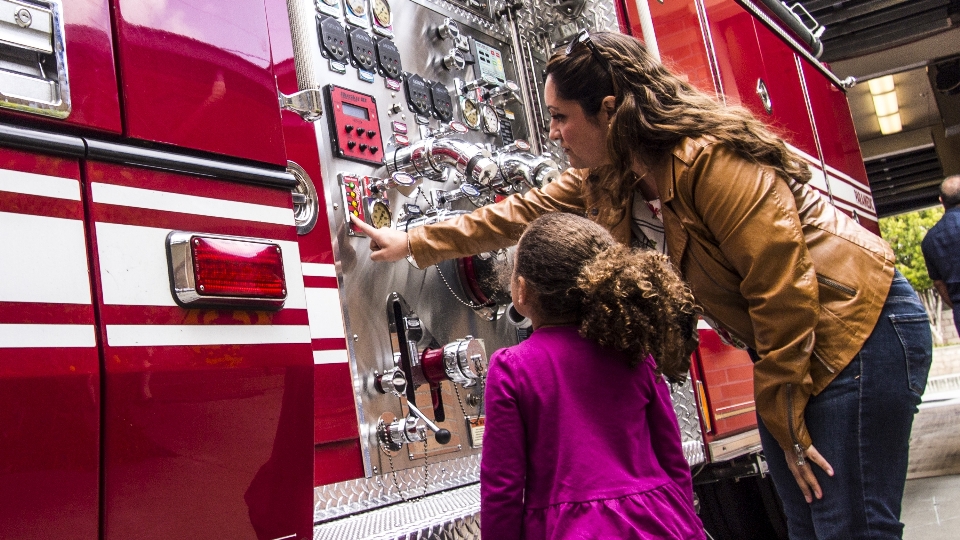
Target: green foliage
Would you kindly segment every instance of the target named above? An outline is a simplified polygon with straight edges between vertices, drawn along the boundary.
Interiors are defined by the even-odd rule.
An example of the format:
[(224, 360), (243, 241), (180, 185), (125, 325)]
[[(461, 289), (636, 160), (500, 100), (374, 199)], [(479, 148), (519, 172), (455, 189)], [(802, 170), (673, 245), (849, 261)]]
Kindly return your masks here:
[(940, 220), (944, 211), (942, 207), (938, 207), (926, 209), (879, 219), (879, 225), (882, 236), (891, 246), (897, 258), (896, 267), (909, 281), (915, 290), (921, 292), (932, 288), (933, 284), (928, 275), (921, 249), (921, 243), (927, 232)]

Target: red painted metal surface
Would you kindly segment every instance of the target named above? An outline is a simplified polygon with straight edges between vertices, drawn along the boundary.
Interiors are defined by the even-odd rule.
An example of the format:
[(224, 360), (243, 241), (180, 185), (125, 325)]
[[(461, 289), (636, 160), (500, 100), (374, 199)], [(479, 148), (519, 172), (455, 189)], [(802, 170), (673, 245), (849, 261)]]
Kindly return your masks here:
[[(364, 472), (352, 377), (348, 363), (319, 364), (314, 365), (314, 441), (316, 445), (314, 456), (314, 485), (318, 486), (364, 477)], [(298, 238), (302, 263), (333, 266), (334, 261), (323, 187), (323, 173), (320, 169), (315, 125), (288, 111), (282, 111), (283, 131), (288, 160), (295, 162), (305, 170), (317, 190), (319, 214), (316, 227), (310, 232)], [(290, 30), (285, 1), (280, 0), (267, 0), (267, 16), (271, 38), (271, 49), (279, 91), (289, 94), (297, 91), (297, 84)], [(312, 347), (315, 352), (342, 351), (346, 359), (346, 343), (343, 338), (313, 339)], [(305, 287), (332, 290), (339, 287), (335, 276), (304, 276)], [(338, 305), (327, 309), (339, 309)]]
[[(236, 234), (241, 231), (279, 241), (296, 241), (295, 229), (290, 225), (140, 208), (133, 204), (99, 202), (104, 185), (166, 192), (289, 209), (291, 203), (288, 191), (91, 162), (85, 163), (97, 297), (102, 315), (101, 336), (104, 360), (104, 409), (103, 538), (274, 538), (292, 534), (309, 537), (312, 525), (312, 365), (309, 341), (233, 344), (229, 338), (213, 343), (119, 342), (115, 333), (131, 325), (142, 325), (142, 336), (174, 326), (217, 328), (300, 328), (306, 336), (307, 310), (288, 308), (278, 311), (191, 309), (133, 301), (107, 300), (106, 291), (117, 270), (105, 267), (106, 230), (139, 231), (159, 230), (160, 238), (170, 226), (218, 234)], [(169, 284), (146, 267), (136, 274), (137, 287), (150, 291)], [(138, 245), (131, 253), (162, 250), (158, 245)]]
[(124, 106), (126, 135), (135, 138), (286, 166), (276, 84), (274, 79), (264, 0), (236, 0), (226, 7), (196, 0), (173, 0), (163, 3), (134, 0), (114, 0), (120, 75)]
[(747, 352), (724, 344), (714, 330), (700, 330), (699, 360), (693, 369), (694, 381), (702, 383), (705, 391), (709, 410), (703, 412), (709, 414), (712, 429), (705, 433), (705, 441), (709, 442), (742, 432), (756, 427), (753, 386), (753, 366)]
[(728, 104), (736, 104), (746, 106), (759, 118), (767, 117), (756, 91), (758, 80), (765, 76), (760, 50), (755, 30), (753, 17), (733, 2), (725, 0), (707, 0), (705, 6), (709, 30), (712, 35), (718, 69), (720, 74), (721, 88)]
[(834, 196), (848, 207), (841, 207), (850, 215), (849, 206), (860, 206), (858, 217), (861, 224), (876, 234), (880, 234), (871, 192), (852, 118), (845, 92), (838, 88), (820, 72), (812, 66), (803, 64), (802, 71), (807, 87), (814, 119), (819, 137), (823, 160), (827, 167), (826, 173), (832, 186), (841, 183), (848, 184), (852, 189), (834, 189)]
[(815, 159), (818, 155), (817, 147), (810, 116), (807, 111), (804, 93), (800, 78), (800, 73), (795, 54), (774, 32), (756, 20), (755, 29), (765, 71), (764, 81), (770, 94), (772, 102), (772, 114), (765, 118), (778, 133), (793, 145)]
[[(352, 382), (349, 365), (345, 362), (333, 364), (318, 364), (314, 366), (314, 383), (316, 390), (315, 398), (314, 443), (318, 445), (350, 439), (359, 439), (358, 424)], [(346, 347), (343, 342), (340, 347)]]
[(316, 464), (314, 482), (316, 486), (321, 486), (362, 477), (364, 473), (360, 442), (358, 438), (320, 445), (315, 448), (315, 460)]
[[(669, 2), (660, 2), (656, 0), (647, 0), (653, 22), (661, 60), (677, 74), (687, 78), (690, 83), (704, 91), (716, 92), (716, 83), (711, 73), (710, 64), (700, 28), (700, 21), (694, 0), (685, 0)], [(631, 28), (634, 36), (642, 37), (642, 32), (635, 4), (628, 1), (627, 6), (631, 19)]]
[(66, 121), (71, 124), (116, 133), (121, 133), (120, 107), (108, 0), (88, 0), (84, 2), (71, 2), (64, 6), (65, 36), (71, 89), (72, 111)]
[(72, 108), (70, 115), (64, 120), (57, 120), (38, 115), (12, 112), (0, 108), (0, 117), (17, 117), (30, 120), (49, 129), (58, 124), (66, 124), (82, 128), (88, 128), (111, 133), (120, 133), (122, 128), (113, 46), (113, 41), (108, 0), (83, 0), (66, 3), (63, 10), (67, 62)]
[[(95, 343), (88, 347), (0, 347), (0, 536), (27, 540), (57, 538), (97, 539), (98, 527), (99, 415), (100, 400), (98, 355)], [(0, 297), (0, 325), (24, 325), (47, 324), (88, 326), (92, 333), (94, 321), (93, 304), (12, 301)], [(82, 231), (82, 201), (11, 192), (0, 189), (0, 215), (75, 220)], [(4, 149), (0, 149), (0, 168), (75, 180), (79, 195), (79, 164), (75, 161)], [(3, 257), (22, 257), (30, 254), (4, 253)], [(17, 234), (15, 230), (4, 229), (4, 234)], [(50, 279), (54, 279), (55, 271), (51, 269)], [(5, 279), (18, 279), (7, 274)]]

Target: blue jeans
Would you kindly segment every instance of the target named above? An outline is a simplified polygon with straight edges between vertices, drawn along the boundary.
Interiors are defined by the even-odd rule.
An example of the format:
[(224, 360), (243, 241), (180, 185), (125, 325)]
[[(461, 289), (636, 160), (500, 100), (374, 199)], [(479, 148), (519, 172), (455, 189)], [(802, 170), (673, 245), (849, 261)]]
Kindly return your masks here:
[(925, 387), (932, 357), (932, 341), (926, 312), (908, 281), (897, 271), (877, 325), (852, 362), (818, 395), (811, 398), (804, 412), (806, 424), (815, 447), (834, 468), (835, 476), (829, 477), (816, 465), (811, 466), (823, 492), (823, 498), (807, 504), (785, 461), (784, 451), (758, 418), (761, 439), (771, 476), (784, 505), (790, 540), (820, 539), (900, 539), (904, 526), (899, 520), (908, 462), (908, 451), (912, 422)]

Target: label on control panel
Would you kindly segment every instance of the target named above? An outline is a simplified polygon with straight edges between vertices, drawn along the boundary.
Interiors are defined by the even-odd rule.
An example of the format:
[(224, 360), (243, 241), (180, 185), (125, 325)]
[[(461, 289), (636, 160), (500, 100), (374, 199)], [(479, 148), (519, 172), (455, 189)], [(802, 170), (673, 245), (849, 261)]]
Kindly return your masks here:
[(478, 448), (482, 447), (484, 430), (485, 430), (485, 416), (481, 416), (474, 420), (467, 418), (466, 421), (466, 425), (469, 437), (469, 443), (472, 448)]
[(477, 53), (476, 57), (477, 65), (479, 69), (481, 78), (484, 80), (497, 85), (504, 84), (506, 80), (501, 52), (497, 49), (477, 41), (476, 46)]

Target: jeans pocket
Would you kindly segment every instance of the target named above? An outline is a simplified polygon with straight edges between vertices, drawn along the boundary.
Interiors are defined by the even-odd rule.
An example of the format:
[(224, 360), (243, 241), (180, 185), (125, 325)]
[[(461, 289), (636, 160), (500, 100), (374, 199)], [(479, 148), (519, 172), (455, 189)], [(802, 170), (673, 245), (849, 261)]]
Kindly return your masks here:
[(897, 334), (904, 352), (908, 383), (911, 390), (916, 393), (919, 398), (924, 392), (932, 359), (932, 338), (930, 332), (929, 320), (924, 312), (919, 314), (889, 314), (889, 319)]

